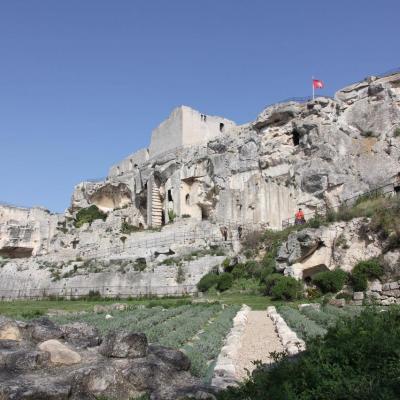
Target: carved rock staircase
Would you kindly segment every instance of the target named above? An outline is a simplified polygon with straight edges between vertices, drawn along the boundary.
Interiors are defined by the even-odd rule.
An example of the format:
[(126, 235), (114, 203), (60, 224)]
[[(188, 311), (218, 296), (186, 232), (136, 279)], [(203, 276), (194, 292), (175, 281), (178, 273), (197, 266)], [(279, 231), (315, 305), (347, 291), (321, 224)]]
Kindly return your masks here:
[(158, 227), (162, 225), (162, 205), (160, 193), (159, 188), (155, 185), (153, 185), (152, 190), (152, 217), (151, 219), (153, 228), (154, 227)]

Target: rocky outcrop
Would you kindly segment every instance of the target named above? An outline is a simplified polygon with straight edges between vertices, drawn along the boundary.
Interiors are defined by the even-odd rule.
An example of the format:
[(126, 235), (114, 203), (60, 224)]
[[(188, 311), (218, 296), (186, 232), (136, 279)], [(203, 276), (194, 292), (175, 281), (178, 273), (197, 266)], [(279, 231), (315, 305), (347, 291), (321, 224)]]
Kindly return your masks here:
[(365, 236), (363, 227), (369, 222), (359, 217), (348, 222), (340, 222), (334, 223), (328, 226), (323, 226), (317, 229), (309, 228), (294, 232), (290, 234), (287, 241), (281, 245), (278, 252), (277, 259), (277, 269), (288, 275), (301, 279), (308, 278), (318, 272), (335, 269), (338, 266), (349, 273), (357, 262), (379, 256), (382, 251), (382, 244), (377, 235), (370, 233), (368, 237)]
[[(0, 398), (6, 400), (80, 400), (104, 397), (117, 400), (127, 400), (148, 393), (153, 400), (170, 400), (189, 398), (199, 399), (214, 398), (212, 389), (202, 386), (199, 380), (189, 375), (190, 361), (182, 352), (156, 345), (148, 345), (145, 335), (131, 332), (112, 332), (104, 338), (100, 348), (97, 342), (93, 342), (93, 329), (84, 324), (75, 325), (71, 331), (71, 326), (55, 326), (44, 336), (51, 337), (50, 331), (56, 338), (41, 341), (33, 340), (32, 332), (42, 331), (44, 326), (51, 326), (51, 323), (42, 319), (28, 323), (14, 321), (3, 318), (0, 321), (0, 332), (5, 332), (11, 326), (17, 328), (22, 340), (0, 339)], [(76, 346), (77, 332), (81, 334), (80, 339), (86, 346)], [(59, 338), (58, 332), (66, 332)]]
[[(400, 73), (380, 78), (373, 77), (338, 91), (333, 99), (320, 97), (304, 103), (290, 102), (267, 107), (253, 122), (238, 126), (220, 117), (211, 117), (183, 107), (157, 128), (150, 153), (145, 149), (129, 157), (111, 169), (109, 176), (104, 180), (80, 183), (74, 190), (71, 206), (65, 215), (53, 215), (43, 210), (28, 210), (0, 206), (0, 256), (12, 257), (29, 256), (42, 256), (44, 262), (63, 262), (90, 258), (109, 260), (116, 257), (131, 259), (150, 258), (148, 242), (152, 235), (146, 237), (146, 228), (163, 225), (157, 246), (167, 246), (175, 242), (186, 246), (193, 241), (167, 238), (167, 233), (180, 231), (179, 224), (187, 223), (187, 232), (195, 232), (207, 225), (205, 238), (197, 242), (202, 246), (210, 246), (221, 226), (232, 226), (230, 235), (234, 240), (237, 227), (247, 225), (255, 229), (281, 229), (283, 220), (292, 217), (299, 205), (307, 212), (314, 212), (320, 208), (336, 206), (344, 200), (386, 183), (390, 184), (400, 169)], [(279, 261), (283, 268), (291, 267), (291, 274), (299, 275), (302, 270), (310, 270), (314, 264), (329, 267), (339, 264), (329, 250), (334, 232), (327, 232), (323, 242), (312, 243), (317, 248), (307, 255), (308, 244), (299, 242), (298, 248), (287, 247), (288, 254), (282, 253)], [(76, 228), (73, 223), (77, 210), (96, 205), (107, 212), (107, 218)], [(8, 280), (9, 270), (0, 267), (0, 281)], [(12, 271), (27, 268), (17, 262)], [(365, 248), (358, 242), (354, 254)], [(351, 255), (342, 260), (349, 267)], [(304, 269), (298, 265), (307, 262), (308, 266)], [(30, 271), (30, 275), (42, 273)], [(42, 279), (51, 279), (48, 274)]]

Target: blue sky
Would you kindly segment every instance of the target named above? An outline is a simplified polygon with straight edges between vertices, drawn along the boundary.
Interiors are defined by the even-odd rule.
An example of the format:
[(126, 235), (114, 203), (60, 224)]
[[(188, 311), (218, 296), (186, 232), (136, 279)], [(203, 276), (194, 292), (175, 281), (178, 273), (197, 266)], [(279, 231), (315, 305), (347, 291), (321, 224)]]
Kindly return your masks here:
[(186, 104), (208, 114), (221, 115), (241, 123), (253, 120), (265, 105), (290, 97), (310, 95), (312, 75), (324, 80), (326, 87), (320, 94), (332, 95), (337, 89), (372, 74), (399, 67), (400, 5), (399, 0), (336, 0), (331, 2), (310, 0), (271, 1), (263, 0), (33, 0), (0, 0), (0, 201), (26, 205), (42, 205), (54, 211), (63, 211), (69, 204), (73, 186), (83, 179), (105, 176), (109, 167), (127, 155), (149, 143), (151, 130), (165, 118), (176, 105)]

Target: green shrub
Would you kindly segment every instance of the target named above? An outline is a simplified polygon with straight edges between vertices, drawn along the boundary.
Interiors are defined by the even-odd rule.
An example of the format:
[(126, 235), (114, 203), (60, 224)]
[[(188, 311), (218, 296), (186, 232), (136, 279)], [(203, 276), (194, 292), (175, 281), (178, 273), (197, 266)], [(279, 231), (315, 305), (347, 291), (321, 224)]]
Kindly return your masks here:
[(350, 281), (355, 291), (366, 291), (368, 284), (368, 280), (379, 279), (384, 273), (383, 269), (378, 260), (374, 259), (369, 259), (371, 260), (361, 261), (356, 264), (351, 273)]
[(79, 228), (86, 223), (87, 223), (91, 224), (94, 220), (98, 219), (102, 219), (103, 221), (107, 218), (107, 214), (106, 214), (100, 210), (99, 209), (96, 205), (91, 205), (90, 207), (81, 209), (77, 212), (76, 217), (74, 223), (75, 228)]
[(302, 294), (302, 285), (299, 281), (292, 277), (286, 276), (282, 276), (271, 289), (271, 294), (274, 299), (288, 300), (292, 300), (300, 298)]
[(283, 276), (282, 274), (278, 273), (272, 273), (274, 274), (270, 274), (265, 280), (265, 294), (268, 295), (272, 295), (272, 289), (276, 284)]
[(222, 292), (227, 290), (232, 287), (233, 282), (233, 278), (231, 274), (226, 272), (220, 275), (219, 276), (219, 277), (216, 288), (220, 291)]
[(121, 225), (121, 233), (126, 234), (131, 234), (131, 233), (139, 231), (140, 229), (139, 227), (132, 225), (125, 221), (123, 221)]
[(298, 310), (287, 306), (281, 306), (277, 308), (279, 312), (284, 319), (287, 324), (297, 333), (299, 337), (305, 340), (308, 340), (317, 336), (322, 336), (326, 334), (326, 330), (314, 321), (308, 318), (304, 315)]
[(358, 292), (362, 292), (366, 290), (368, 286), (368, 281), (367, 276), (361, 273), (352, 273), (350, 277), (350, 281), (354, 291)]
[(232, 274), (235, 280), (236, 279), (247, 278), (247, 275), (246, 268), (245, 264), (240, 263), (235, 265), (232, 271)]
[(197, 285), (198, 290), (202, 292), (206, 292), (211, 288), (217, 285), (219, 280), (219, 275), (216, 274), (211, 272), (203, 276), (200, 280)]
[[(261, 262), (262, 267), (264, 272), (263, 272), (265, 276), (270, 274), (274, 272), (276, 268), (276, 254), (269, 252), (270, 253), (266, 253)], [(266, 272), (269, 271), (269, 273)]]
[(226, 258), (222, 263), (222, 265), (224, 272), (232, 272), (233, 268), (233, 266), (231, 266), (231, 260), (230, 258)]
[(396, 137), (399, 137), (400, 135), (400, 127), (398, 127), (394, 129), (394, 133), (392, 134)]
[(393, 308), (383, 312), (367, 309), (359, 316), (352, 319), (345, 318), (329, 329), (325, 337), (308, 340), (307, 351), (294, 358), (283, 355), (274, 355), (277, 362), (273, 368), (258, 368), (248, 379), (236, 388), (232, 388), (219, 392), (217, 396), (218, 400), (364, 400), (396, 400), (400, 398), (400, 386), (399, 382), (400, 368), (400, 308)]
[(176, 212), (175, 214), (174, 210), (170, 209), (168, 211), (168, 218), (171, 223), (173, 223), (176, 217)]
[(346, 272), (340, 269), (336, 269), (332, 271), (328, 271), (320, 272), (316, 274), (312, 277), (312, 282), (324, 293), (336, 293), (342, 289), (347, 280), (347, 276)]

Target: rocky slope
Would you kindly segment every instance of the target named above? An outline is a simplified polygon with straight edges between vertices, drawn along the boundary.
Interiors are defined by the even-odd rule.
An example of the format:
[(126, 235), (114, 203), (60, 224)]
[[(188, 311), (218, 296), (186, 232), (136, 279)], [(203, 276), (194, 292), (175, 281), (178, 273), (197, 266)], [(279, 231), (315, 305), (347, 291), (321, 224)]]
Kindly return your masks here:
[[(335, 206), (343, 200), (375, 187), (391, 183), (400, 170), (400, 73), (380, 78), (372, 77), (338, 91), (334, 99), (320, 98), (304, 103), (288, 102), (267, 107), (253, 122), (240, 126), (220, 123), (220, 134), (205, 142), (181, 146), (153, 156), (144, 150), (136, 153), (112, 168), (108, 177), (102, 181), (81, 183), (75, 187), (69, 210), (63, 215), (54, 215), (42, 209), (31, 210), (0, 206), (0, 254), (7, 257), (38, 256), (39, 264), (50, 262), (65, 267), (68, 261), (92, 258), (110, 261), (117, 254), (120, 259), (128, 259), (133, 262), (139, 258), (146, 258), (148, 264), (157, 254), (174, 252), (173, 244), (186, 248), (190, 241), (203, 249), (224, 241), (219, 228), (228, 227), (229, 239), (235, 240), (239, 237), (238, 227), (281, 229), (283, 219), (291, 218), (299, 205), (308, 213), (327, 206)], [(108, 213), (108, 218), (78, 227), (73, 226), (77, 211), (94, 204)], [(29, 270), (28, 278), (38, 274), (38, 264), (15, 261), (12, 267), (0, 270), (0, 275), (17, 270)], [(150, 232), (145, 229), (163, 222), (175, 222), (158, 232)], [(85, 286), (95, 286), (108, 280), (92, 276)], [(124, 233), (123, 223), (144, 231)], [(10, 289), (10, 280), (2, 278), (3, 289)], [(172, 282), (163, 281), (167, 287)], [(159, 251), (161, 242), (164, 249)]]
[(77, 323), (58, 326), (49, 320), (44, 318), (28, 322), (15, 321), (0, 317), (0, 398), (4, 400), (56, 400), (70, 399), (81, 400), (97, 398), (115, 398), (126, 400), (148, 394), (152, 400), (174, 400), (188, 398), (213, 398), (212, 389), (203, 387), (199, 380), (189, 375), (190, 361), (182, 352), (156, 345), (148, 345), (146, 335), (124, 331), (111, 332), (102, 338), (94, 327), (81, 323)]

